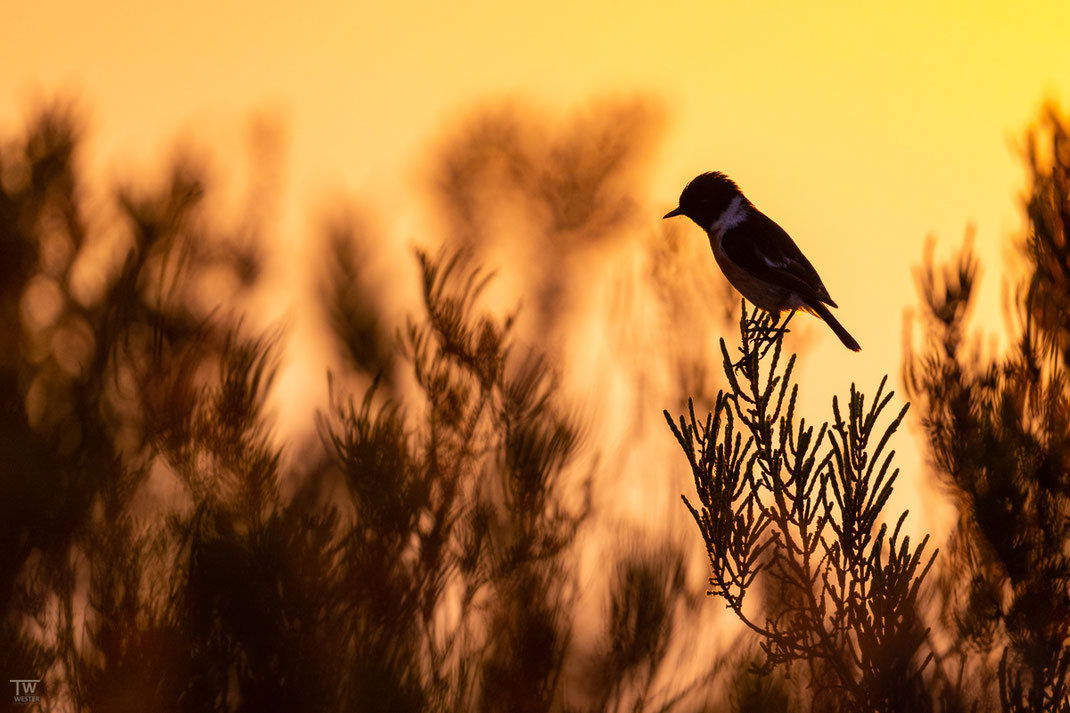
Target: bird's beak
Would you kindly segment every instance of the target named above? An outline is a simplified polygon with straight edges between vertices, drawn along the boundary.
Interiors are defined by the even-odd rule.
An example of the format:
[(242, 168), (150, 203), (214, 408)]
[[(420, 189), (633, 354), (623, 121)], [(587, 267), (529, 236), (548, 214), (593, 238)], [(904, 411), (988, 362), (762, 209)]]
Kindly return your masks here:
[(681, 207), (677, 207), (663, 216), (663, 219), (666, 219), (677, 216), (682, 215)]

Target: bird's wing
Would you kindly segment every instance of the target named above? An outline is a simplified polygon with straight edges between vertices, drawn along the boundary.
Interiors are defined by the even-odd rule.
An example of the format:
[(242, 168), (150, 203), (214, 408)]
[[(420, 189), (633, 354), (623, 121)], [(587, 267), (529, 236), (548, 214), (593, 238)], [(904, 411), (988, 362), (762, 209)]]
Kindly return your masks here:
[(813, 299), (836, 307), (816, 271), (788, 234), (770, 218), (756, 210), (748, 216), (746, 221), (736, 228), (726, 231), (721, 242), (722, 248), (730, 259), (758, 278), (790, 288), (805, 298)]

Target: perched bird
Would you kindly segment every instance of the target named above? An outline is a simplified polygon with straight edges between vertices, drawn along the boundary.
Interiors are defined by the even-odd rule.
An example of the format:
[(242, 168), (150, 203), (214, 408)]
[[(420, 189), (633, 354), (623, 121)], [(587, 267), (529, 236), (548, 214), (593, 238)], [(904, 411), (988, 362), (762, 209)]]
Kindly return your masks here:
[(827, 323), (846, 347), (854, 351), (860, 351), (860, 345), (833, 316), (826, 305), (837, 308), (814, 268), (787, 233), (771, 219), (757, 209), (743, 194), (737, 185), (723, 173), (712, 172), (698, 175), (682, 190), (678, 207), (666, 214), (665, 219), (682, 215), (690, 218), (707, 233), (716, 260), (727, 279), (748, 301), (774, 315), (800, 309), (813, 313)]

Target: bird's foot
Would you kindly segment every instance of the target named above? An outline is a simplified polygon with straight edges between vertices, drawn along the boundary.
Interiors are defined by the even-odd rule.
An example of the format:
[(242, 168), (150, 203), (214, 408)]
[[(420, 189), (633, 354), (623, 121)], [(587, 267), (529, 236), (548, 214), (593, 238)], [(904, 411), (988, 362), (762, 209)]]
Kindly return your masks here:
[[(797, 311), (793, 309), (781, 323), (779, 316), (774, 319), (769, 317), (758, 318), (747, 320), (745, 327), (746, 332), (745, 336), (747, 341), (758, 342), (760, 351), (758, 355), (759, 359), (764, 358), (771, 347), (777, 343), (782, 336), (790, 332), (788, 325)], [(748, 354), (744, 354), (732, 367), (741, 368)]]

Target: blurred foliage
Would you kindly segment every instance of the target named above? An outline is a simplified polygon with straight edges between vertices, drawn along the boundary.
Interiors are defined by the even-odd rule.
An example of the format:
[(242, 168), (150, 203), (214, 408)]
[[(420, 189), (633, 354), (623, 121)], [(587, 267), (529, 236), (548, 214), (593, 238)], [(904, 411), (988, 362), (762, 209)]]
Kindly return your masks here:
[[(732, 322), (736, 302), (732, 289), (709, 256), (708, 242), (678, 233), (676, 226), (653, 223), (643, 189), (652, 148), (664, 122), (662, 109), (645, 97), (594, 101), (588, 107), (557, 119), (516, 101), (479, 110), (444, 133), (425, 171), (437, 223), (446, 243), (471, 255), (478, 263), (495, 265), (503, 282), (523, 299), (518, 328), (550, 356), (569, 361), (569, 351), (596, 352), (602, 343), (611, 362), (602, 372), (617, 370), (636, 395), (635, 411), (648, 415), (646, 404), (669, 391), (673, 402), (684, 403), (689, 392), (705, 402), (718, 376), (708, 363), (710, 340), (695, 335), (713, 334)], [(633, 440), (650, 431), (649, 415), (635, 417)], [(600, 318), (595, 324), (576, 322), (596, 311)], [(597, 300), (606, 300), (606, 309), (591, 308)], [(602, 330), (599, 340), (592, 339), (592, 330)], [(652, 339), (664, 348), (648, 349)], [(582, 343), (567, 344), (571, 334)]]
[(637, 179), (658, 121), (648, 101), (601, 102), (594, 113), (579, 115), (548, 131), (546, 122), (532, 123), (531, 113), (510, 105), (477, 114), (448, 136), (431, 172), (432, 194), (449, 243), (473, 252), (480, 260), (501, 259), (503, 251), (512, 252), (525, 273), (518, 276), (533, 297), (532, 311), (539, 330), (551, 333), (568, 310), (574, 280), (571, 271), (587, 252), (619, 240), (638, 212)]
[[(651, 539), (600, 564), (606, 580), (604, 602), (583, 602), (576, 541), (595, 515), (588, 470), (577, 465), (584, 432), (560, 394), (549, 358), (517, 340), (514, 316), (492, 317), (480, 304), (490, 278), (476, 247), (445, 238), (446, 249), (417, 253), (422, 307), (395, 336), (364, 266), (371, 244), (354, 222), (332, 225), (319, 296), (345, 371), (330, 376), (330, 407), (317, 416), (317, 443), (291, 443), (271, 429), (264, 410), (279, 365), (281, 333), (258, 334), (241, 313), (260, 283), (262, 255), (256, 236), (224, 229), (205, 204), (212, 193), (197, 162), (183, 157), (157, 186), (135, 181), (114, 192), (90, 190), (80, 169), (80, 124), (70, 111), (50, 106), (0, 151), (0, 542), (0, 668), (12, 677), (41, 678), (42, 705), (48, 709), (117, 711), (378, 710), (535, 711), (706, 710), (720, 661), (699, 661), (681, 671), (671, 652), (690, 602), (681, 546)], [(630, 205), (628, 175), (617, 169), (644, 140), (619, 120), (635, 110), (625, 107), (609, 117), (579, 125), (555, 150), (511, 169), (557, 231), (610, 233)], [(478, 140), (444, 155), (443, 166), (476, 161), (488, 148)], [(468, 188), (452, 184), (443, 189), (460, 211)]]
[(1050, 106), (1027, 136), (1024, 155), (1030, 182), (1025, 200), (1027, 233), (1017, 247), (1026, 267), (1024, 279), (1015, 286), (1008, 311), (1009, 348), (1005, 356), (985, 357), (967, 337), (967, 318), (976, 293), (979, 265), (967, 244), (952, 265), (935, 267), (930, 253), (918, 275), (922, 317), (927, 339), (921, 353), (908, 352), (903, 371), (910, 393), (918, 404), (934, 471), (958, 508), (958, 517), (940, 580), (940, 608), (951, 639), (946, 656), (961, 666), (961, 677), (978, 690), (977, 700), (1004, 711), (1070, 711), (1070, 378), (1070, 145), (1067, 120)]
[[(214, 218), (203, 166), (180, 156), (162, 180), (93, 191), (81, 169), (81, 125), (69, 109), (50, 106), (0, 145), (0, 667), (12, 677), (41, 678), (43, 707), (64, 710), (702, 711), (707, 710), (1067, 710), (1069, 616), (1067, 403), (1070, 181), (1065, 122), (1052, 111), (1029, 140), (1028, 277), (1014, 297), (1015, 347), (1004, 359), (981, 359), (964, 340), (978, 265), (966, 251), (955, 271), (925, 266), (921, 282), (930, 342), (905, 366), (909, 392), (919, 405), (937, 471), (960, 507), (960, 521), (930, 588), (920, 586), (932, 557), (882, 514), (895, 477), (888, 438), (904, 416), (884, 417), (891, 398), (882, 385), (870, 401), (857, 391), (817, 429), (794, 416), (793, 358), (744, 329), (744, 356), (733, 365), (722, 345), (727, 389), (710, 399), (713, 375), (696, 325), (723, 321), (718, 290), (672, 231), (622, 239), (641, 224), (638, 171), (657, 121), (642, 103), (617, 103), (550, 129), (515, 109), (481, 114), (468, 122), (435, 153), (433, 197), (439, 232), (415, 255), (419, 309), (395, 325), (368, 266), (379, 237), (353, 219), (328, 225), (318, 299), (340, 358), (310, 444), (273, 431), (265, 413), (287, 334), (253, 330), (248, 309), (262, 280), (263, 242)], [(581, 549), (602, 511), (593, 482), (621, 475), (590, 454), (598, 448), (564, 396), (558, 336), (576, 298), (574, 276), (611, 261), (613, 245), (641, 250), (644, 265), (617, 292), (652, 297), (665, 321), (661, 375), (630, 366), (641, 404), (693, 388), (712, 416), (671, 422), (691, 464), (699, 499), (692, 509), (711, 559), (713, 589), (750, 628), (726, 654), (702, 659), (692, 645), (716, 633), (703, 627), (687, 579), (689, 550), (667, 535), (621, 531), (591, 572), (580, 572)], [(521, 266), (532, 324), (488, 301), (492, 265)], [(611, 305), (613, 347), (623, 355), (648, 343), (644, 299)]]

